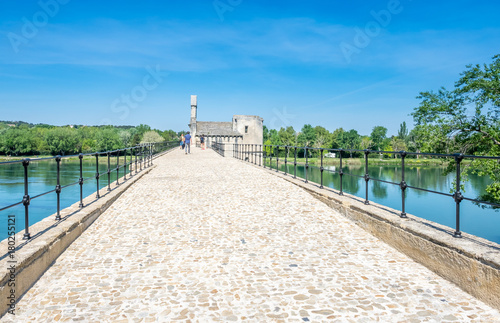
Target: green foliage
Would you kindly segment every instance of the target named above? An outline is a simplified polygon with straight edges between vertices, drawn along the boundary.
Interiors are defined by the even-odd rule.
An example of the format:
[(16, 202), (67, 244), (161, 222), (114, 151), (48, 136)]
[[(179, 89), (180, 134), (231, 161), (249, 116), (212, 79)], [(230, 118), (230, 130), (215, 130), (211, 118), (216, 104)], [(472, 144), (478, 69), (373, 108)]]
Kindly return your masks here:
[(117, 129), (110, 127), (102, 130), (97, 133), (96, 138), (96, 142), (97, 150), (102, 151), (114, 150), (118, 149), (123, 148), (121, 140)]
[[(391, 139), (391, 146), (390, 144), (391, 149), (390, 150), (399, 152), (400, 151), (406, 151), (407, 149), (407, 147), (405, 141), (398, 136), (397, 137), (393, 136)], [(397, 158), (398, 155), (396, 154), (392, 154), (393, 156), (391, 157), (396, 158)]]
[(370, 137), (373, 147), (376, 150), (380, 150), (383, 146), (384, 148), (384, 140), (386, 139), (387, 133), (387, 128), (386, 128), (382, 126), (375, 126), (372, 130)]
[[(309, 124), (307, 124), (302, 127), (301, 131), (298, 135), (297, 138), (297, 142), (299, 146), (306, 147), (312, 147), (316, 139), (316, 134), (314, 128)], [(304, 148), (303, 153), (305, 159), (306, 155), (306, 151)]]
[(264, 124), (263, 129), (263, 142), (267, 142), (270, 139), (269, 130)]
[(156, 131), (148, 131), (144, 133), (144, 134), (141, 141), (141, 144), (150, 143), (162, 142), (166, 140)]
[(163, 131), (161, 134), (165, 141), (174, 141), (178, 140), (179, 137), (175, 131), (171, 130), (165, 130), (167, 131)]
[(290, 126), (285, 129), (283, 128), (282, 127), (278, 133), (279, 140), (285, 145), (289, 146), (291, 145), (295, 145), (296, 141), (296, 133), (293, 127)]
[(397, 137), (402, 140), (406, 142), (408, 137), (408, 131), (405, 120), (401, 125), (400, 123), (400, 128), (398, 132), (398, 136)]
[(74, 154), (79, 152), (81, 147), (81, 142), (80, 137), (76, 129), (73, 129), (69, 127), (56, 127), (48, 131), (45, 138), (50, 154), (55, 155), (65, 155)]
[(343, 128), (337, 128), (331, 135), (331, 143), (330, 147), (336, 149), (342, 148), (341, 145), (343, 141), (343, 136), (344, 132)]
[[(343, 135), (343, 140), (342, 147), (345, 149), (360, 149), (361, 139), (357, 131), (353, 129), (352, 128), (349, 132), (345, 132)], [(355, 155), (359, 155), (359, 153), (348, 152), (351, 158)]]
[(364, 150), (369, 148), (372, 147), (373, 143), (369, 136), (364, 136), (361, 138), (360, 147), (360, 148)]
[[(137, 127), (127, 126), (120, 126), (116, 127), (108, 126), (91, 127), (85, 126), (69, 126), (59, 127), (42, 124), (35, 125), (24, 122), (16, 122), (0, 121), (0, 154), (19, 156), (26, 155), (53, 154), (51, 155), (66, 155), (119, 149), (134, 146), (140, 143), (141, 139), (146, 132), (151, 131), (149, 126), (145, 125), (141, 125)], [(172, 130), (163, 131), (155, 130), (155, 132), (160, 137), (156, 137), (157, 141), (170, 140), (177, 140), (177, 133)]]
[[(271, 147), (264, 147), (264, 149), (266, 156), (269, 156), (273, 154), (273, 148)], [(270, 139), (267, 139), (264, 143), (264, 145), (268, 146), (272, 145), (272, 143)]]
[[(436, 92), (421, 92), (418, 97), (422, 101), (412, 114), (418, 128), (413, 134), (416, 138), (417, 145), (424, 151), (441, 153), (458, 152), (466, 154), (500, 156), (500, 55), (496, 55), (491, 64), (477, 65), (468, 65), (466, 71), (461, 74), (461, 78), (456, 82), (453, 90), (440, 89)], [(500, 163), (496, 161), (482, 160), (473, 160), (470, 167), (465, 168), (463, 175), (466, 179), (468, 172), (484, 175), (489, 175), (493, 182), (486, 189), (486, 193), (480, 198), (500, 204)]]

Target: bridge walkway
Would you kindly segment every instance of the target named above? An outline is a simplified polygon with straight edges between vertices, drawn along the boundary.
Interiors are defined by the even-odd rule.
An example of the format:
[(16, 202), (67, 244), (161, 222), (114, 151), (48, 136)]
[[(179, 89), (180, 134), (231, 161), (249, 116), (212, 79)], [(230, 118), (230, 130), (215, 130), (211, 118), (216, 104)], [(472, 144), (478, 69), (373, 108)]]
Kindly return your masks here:
[(275, 321), (298, 322), (338, 321), (369, 322), (439, 322), (466, 321), (491, 322), (500, 321), (499, 313), (372, 236), (298, 187), (266, 172), (234, 159), (221, 157), (212, 151), (195, 148), (189, 156), (177, 150), (154, 161), (158, 166), (131, 187), (66, 250), (19, 302), (15, 319), (7, 313), (2, 320), (21, 322), (84, 321), (95, 322), (236, 321), (263, 322)]

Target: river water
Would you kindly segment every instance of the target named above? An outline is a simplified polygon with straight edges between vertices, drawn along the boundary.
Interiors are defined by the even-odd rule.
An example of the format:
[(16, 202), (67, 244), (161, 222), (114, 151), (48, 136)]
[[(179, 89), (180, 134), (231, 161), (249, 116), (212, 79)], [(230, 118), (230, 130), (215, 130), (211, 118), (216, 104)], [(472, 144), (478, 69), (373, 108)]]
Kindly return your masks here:
[[(0, 208), (19, 202), (23, 199), (24, 191), (24, 169), (21, 163), (0, 165)], [(54, 189), (57, 183), (57, 166), (54, 160), (30, 162), (28, 169), (29, 179), (28, 191), (31, 198), (37, 195)], [(29, 207), (29, 226), (57, 212), (57, 200), (56, 193), (54, 192), (32, 200)], [(16, 232), (24, 230), (25, 224), (24, 207), (22, 204), (0, 212), (0, 241), (7, 237), (7, 221), (8, 215), (16, 215)], [(85, 179), (83, 187), (83, 197), (95, 194), (97, 187), (95, 176), (96, 172), (96, 163), (94, 159), (83, 159), (83, 178)], [(60, 169), (60, 185), (64, 186), (78, 181), (80, 174), (79, 160), (72, 160), (62, 159)], [(81, 187), (77, 184), (63, 189), (60, 195), (61, 210), (79, 201)], [(98, 169), (101, 174), (107, 171), (107, 158), (101, 156)], [(100, 189), (108, 185), (108, 177), (107, 173), (99, 178)], [(110, 157), (110, 169), (115, 168), (117, 163), (116, 157)], [(111, 183), (116, 180), (117, 174), (115, 170), (109, 175)], [(119, 172), (121, 178), (124, 174), (123, 166)], [(123, 164), (123, 156), (118, 163)]]
[[(456, 205), (454, 199), (450, 197), (408, 188), (406, 192), (405, 203), (407, 213), (444, 225), (454, 229), (456, 225)], [(465, 200), (461, 202), (460, 230), (500, 244), (500, 209), (483, 208), (469, 201)], [(444, 174), (445, 167), (435, 166), (405, 167), (405, 180), (407, 185), (450, 194), (455, 174)], [(399, 210), (402, 210), (402, 194), (399, 186), (370, 180), (368, 187), (368, 200)], [(364, 165), (351, 165), (343, 167), (343, 191), (364, 199), (366, 188), (364, 178), (346, 175), (347, 174), (364, 176), (365, 170)], [(372, 166), (367, 167), (370, 177), (398, 184), (401, 182), (401, 166)], [(492, 181), (487, 177), (482, 177), (474, 175), (469, 175), (469, 181), (464, 183), (465, 190), (461, 193), (467, 198), (476, 198), (483, 193), (485, 188)], [(325, 166), (323, 177), (323, 186), (340, 190), (340, 175), (334, 172), (339, 170), (339, 166)], [(310, 166), (308, 172), (308, 181), (320, 183), (321, 175), (319, 168)], [(297, 177), (305, 178), (305, 167), (297, 164)], [(293, 174), (294, 170), (293, 165), (287, 164), (287, 173)], [(285, 164), (279, 164), (280, 171), (285, 172)], [(272, 168), (277, 169), (274, 161)]]

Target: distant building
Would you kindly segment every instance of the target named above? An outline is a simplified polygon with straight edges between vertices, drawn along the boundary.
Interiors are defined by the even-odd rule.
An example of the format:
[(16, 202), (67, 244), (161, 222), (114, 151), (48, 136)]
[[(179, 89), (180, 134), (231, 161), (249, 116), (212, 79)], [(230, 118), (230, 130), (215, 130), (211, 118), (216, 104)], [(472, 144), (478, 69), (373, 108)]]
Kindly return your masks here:
[(15, 127), (17, 125), (13, 124), (7, 124), (7, 126), (11, 127)]
[(200, 142), (200, 138), (202, 134), (206, 138), (207, 146), (210, 147), (213, 142), (218, 142), (227, 144), (231, 147), (226, 147), (226, 151), (232, 151), (232, 143), (233, 144), (263, 144), (263, 118), (258, 116), (242, 115), (233, 115), (232, 121), (228, 122), (215, 122), (197, 121), (197, 95), (191, 95), (191, 117), (189, 127), (192, 136), (197, 144)]

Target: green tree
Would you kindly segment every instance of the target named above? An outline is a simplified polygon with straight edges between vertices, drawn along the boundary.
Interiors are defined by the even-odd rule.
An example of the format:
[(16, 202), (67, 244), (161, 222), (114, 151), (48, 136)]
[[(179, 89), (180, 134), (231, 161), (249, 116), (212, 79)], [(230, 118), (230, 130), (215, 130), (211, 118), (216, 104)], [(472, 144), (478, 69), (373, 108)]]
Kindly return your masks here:
[(122, 148), (122, 142), (116, 128), (109, 127), (102, 129), (97, 133), (96, 138), (96, 143), (98, 151), (105, 151), (114, 150)]
[(147, 131), (151, 131), (151, 127), (147, 125), (141, 124), (135, 128), (140, 138), (142, 138), (142, 137)]
[(165, 140), (166, 141), (176, 141), (178, 138), (177, 133), (175, 131), (171, 130), (165, 130), (167, 131), (163, 131), (161, 135)]
[(49, 150), (52, 155), (59, 155), (74, 154), (80, 152), (81, 146), (81, 139), (79, 135), (77, 130), (69, 127), (56, 127), (49, 130), (46, 135), (45, 140), (48, 146)]
[(263, 142), (265, 142), (269, 140), (270, 139), (269, 130), (264, 124), (263, 129)]
[[(332, 140), (332, 136), (330, 132), (325, 128), (321, 126), (316, 126), (314, 129), (316, 135), (316, 139), (314, 145), (312, 145), (316, 148), (330, 148), (331, 146)], [(318, 149), (317, 154), (318, 158), (320, 156), (320, 152)], [(322, 152), (326, 154), (326, 151)]]
[[(360, 149), (361, 139), (361, 138), (357, 131), (353, 129), (349, 130), (351, 131), (345, 132), (344, 131), (342, 145), (344, 149)], [(353, 153), (352, 150), (349, 154), (351, 158), (353, 157)]]
[(144, 133), (144, 134), (141, 141), (141, 144), (149, 143), (153, 143), (162, 142), (166, 140), (157, 132), (155, 131), (148, 131)]
[(372, 147), (373, 143), (369, 136), (362, 136), (360, 144), (360, 148), (364, 150), (369, 148)]
[(371, 141), (372, 139), (374, 149), (379, 150), (383, 147), (387, 134), (387, 128), (386, 128), (382, 126), (375, 126), (372, 130), (370, 137)]
[(408, 131), (405, 120), (404, 122), (400, 124), (400, 128), (398, 132), (398, 138), (401, 139), (406, 142), (408, 137)]
[[(447, 138), (446, 144), (454, 149), (460, 148), (460, 152), (471, 154), (500, 156), (500, 55), (495, 55), (491, 64), (475, 65), (468, 65), (466, 71), (462, 73), (460, 79), (455, 83), (453, 91), (442, 88), (435, 92), (421, 92), (417, 98), (421, 100), (420, 105), (414, 109), (412, 115), (417, 126), (429, 127), (430, 136), (435, 135)], [(492, 179), (492, 183), (486, 188), (486, 193), (480, 198), (500, 203), (500, 162), (475, 159), (465, 171), (464, 175), (470, 172), (482, 175), (487, 175)]]
[(343, 128), (339, 128), (335, 130), (334, 130), (331, 136), (331, 148), (338, 149), (342, 148), (343, 138), (343, 136), (345, 132)]
[[(285, 130), (282, 126), (278, 132), (279, 140), (283, 145), (290, 146), (296, 145), (296, 134), (294, 129), (290, 126), (288, 126)], [(289, 149), (287, 152), (287, 158), (289, 155)]]
[[(316, 134), (314, 128), (309, 124), (307, 124), (302, 127), (301, 131), (297, 137), (297, 141), (300, 146), (307, 147), (312, 147), (316, 139)], [(305, 152), (306, 151), (304, 148), (304, 158), (306, 157)]]
[(272, 143), (270, 139), (267, 139), (264, 143), (264, 145), (267, 147), (264, 147), (264, 150), (267, 157), (268, 155), (268, 157), (272, 155), (273, 154), (273, 150)]
[[(406, 150), (407, 148), (405, 141), (398, 136), (393, 136), (391, 139), (391, 150), (399, 152), (400, 151)], [(397, 155), (399, 154), (392, 154), (394, 158), (397, 158)]]
[(119, 130), (118, 132), (122, 145), (122, 147), (129, 147), (131, 143), (132, 138), (136, 131), (135, 129), (131, 129), (127, 130)]
[(269, 134), (269, 140), (270, 140), (272, 145), (280, 145), (283, 143), (281, 143), (279, 135), (277, 130), (275, 129), (270, 129)]

